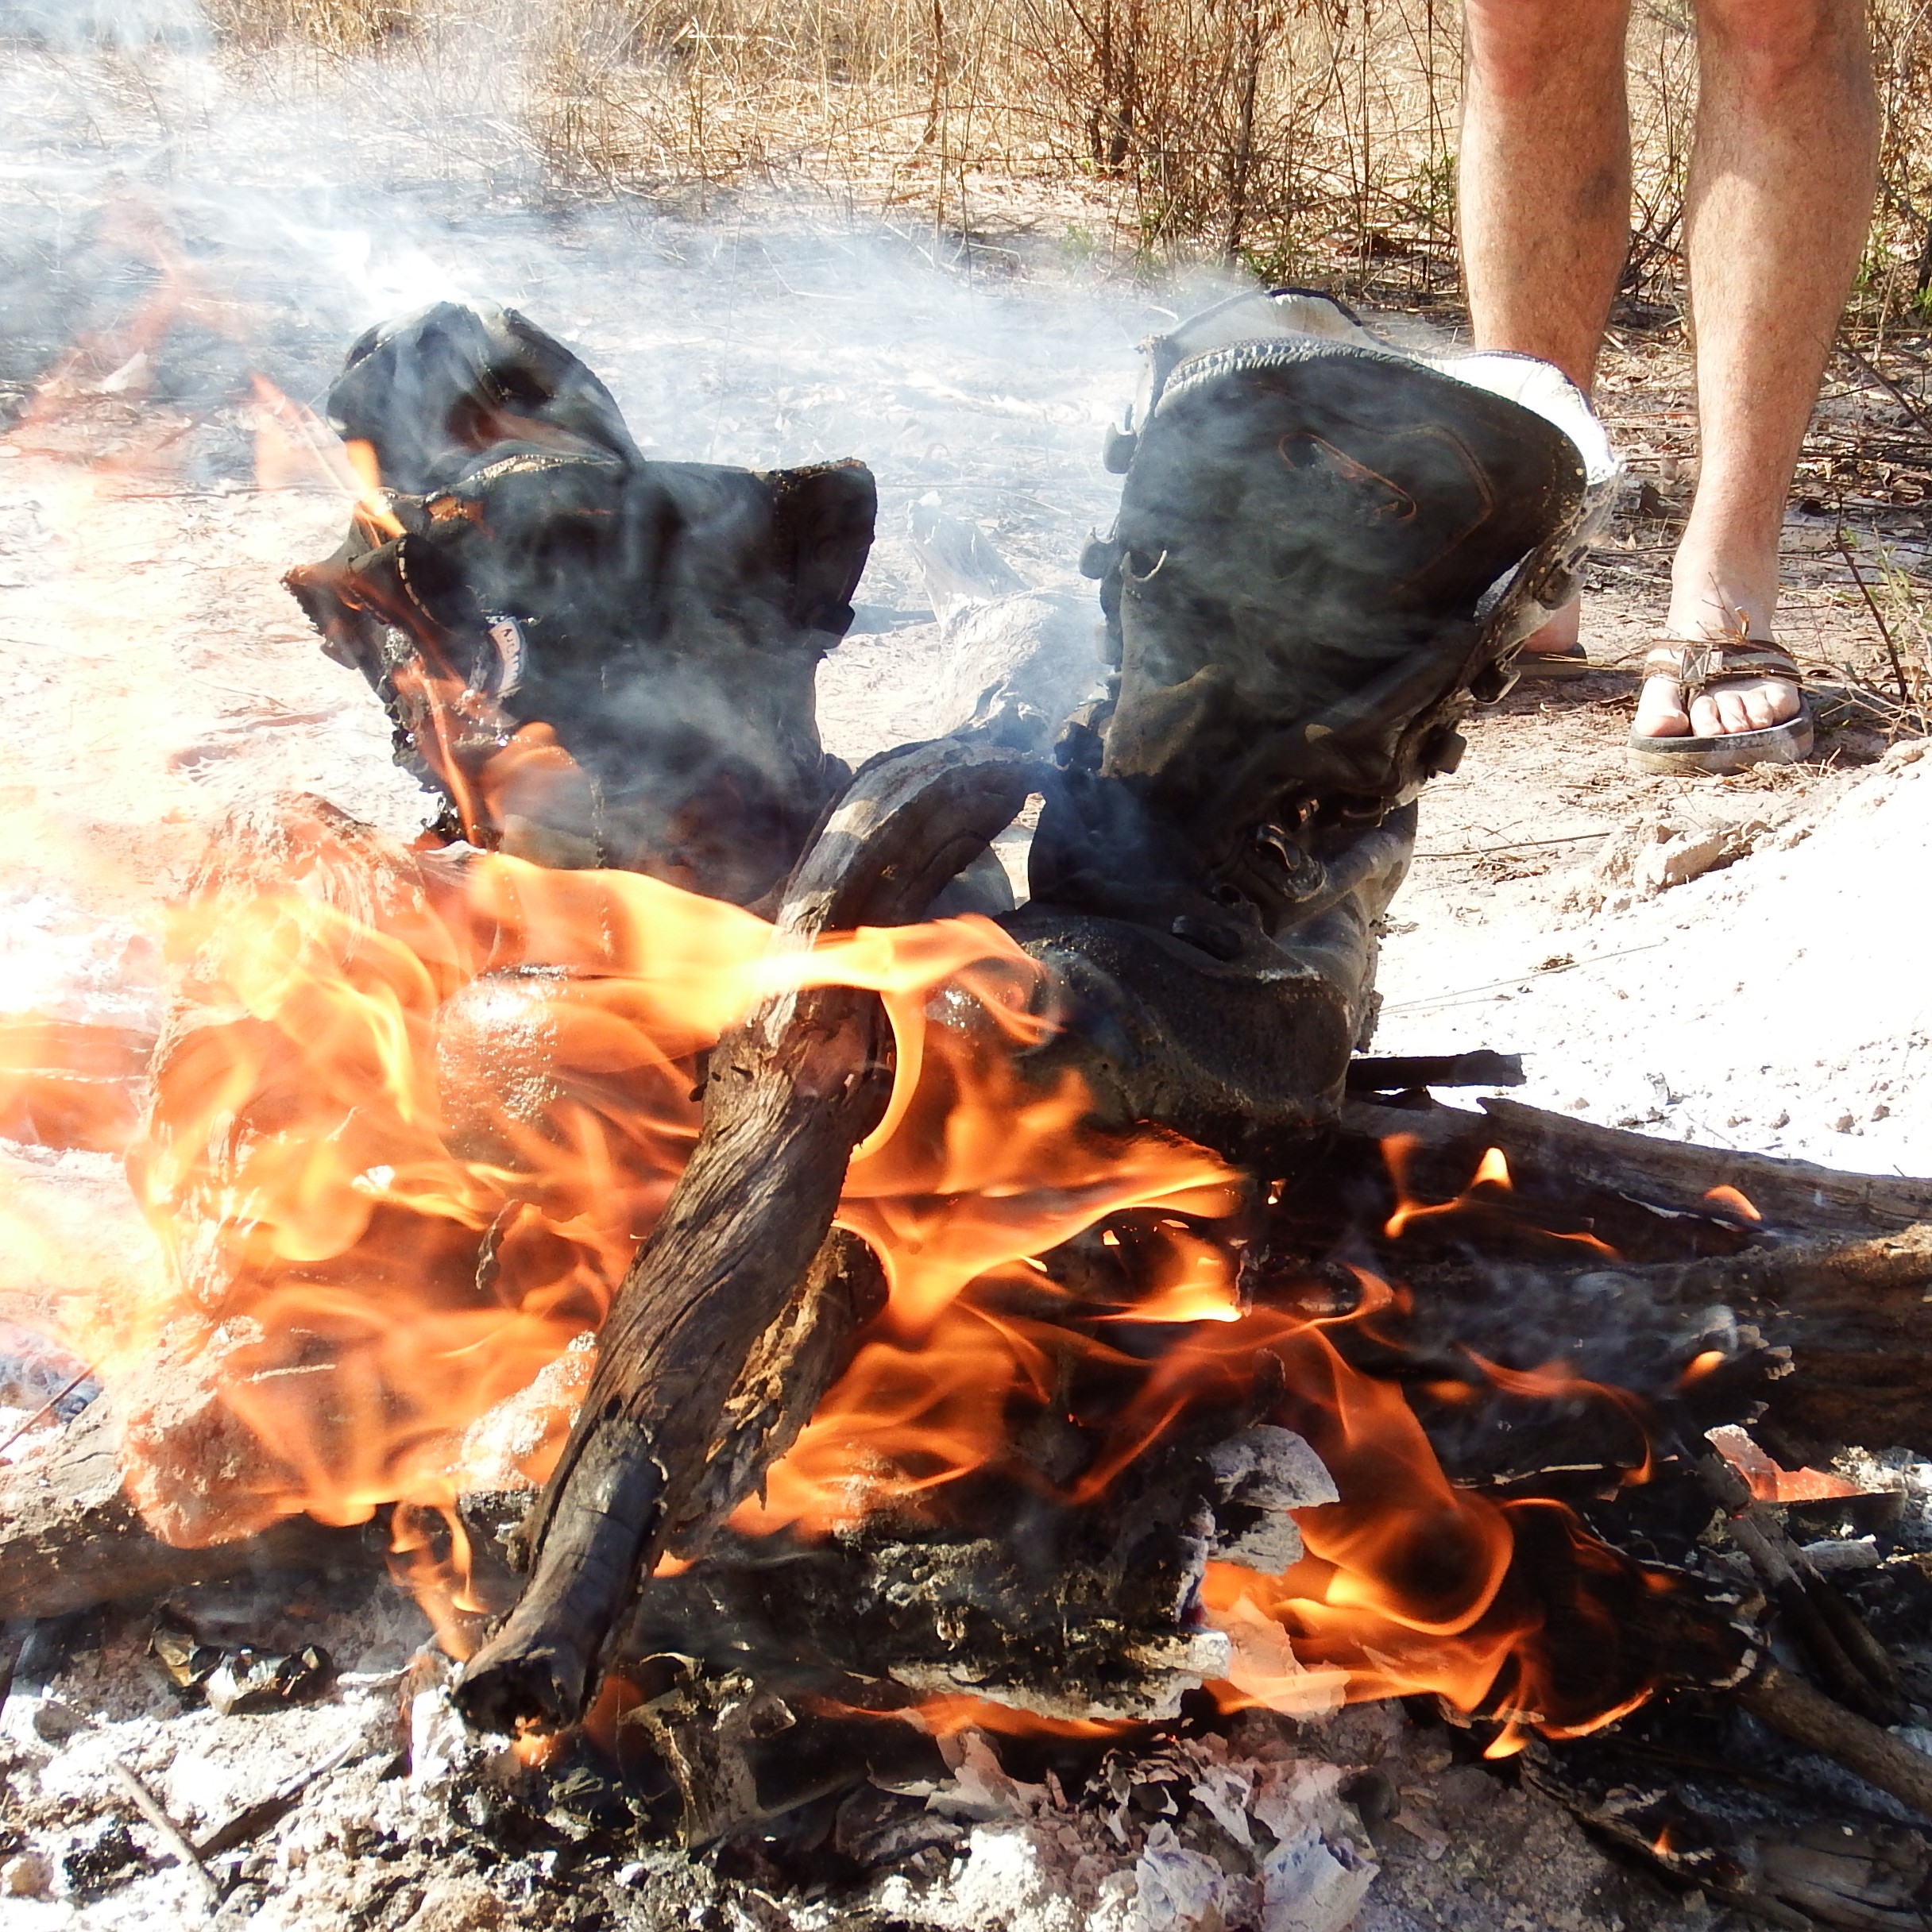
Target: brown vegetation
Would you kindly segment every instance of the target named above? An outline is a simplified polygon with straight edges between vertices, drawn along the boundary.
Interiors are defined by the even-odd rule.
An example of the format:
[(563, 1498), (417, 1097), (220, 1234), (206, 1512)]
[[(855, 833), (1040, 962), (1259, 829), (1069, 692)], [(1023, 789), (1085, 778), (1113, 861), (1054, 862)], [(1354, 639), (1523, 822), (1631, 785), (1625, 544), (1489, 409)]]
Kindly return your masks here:
[[(494, 72), (512, 81), (523, 134), (560, 186), (685, 197), (765, 180), (803, 180), (868, 207), (898, 207), (950, 231), (1049, 227), (1073, 246), (1193, 250), (1244, 261), (1265, 275), (1429, 301), (1453, 291), (1453, 170), (1461, 33), (1456, 0), (207, 0), (218, 37), (251, 52), (291, 43), (332, 59), (424, 60), (457, 39), (486, 40)], [(1932, 281), (1932, 21), (1911, 0), (1874, 0), (1884, 116), (1884, 182), (1856, 314), (1868, 327), (1918, 319)], [(1636, 228), (1625, 293), (1640, 307), (1674, 308), (1684, 176), (1695, 90), (1695, 39), (1684, 0), (1649, 0), (1632, 30), (1633, 109), (1639, 156)]]

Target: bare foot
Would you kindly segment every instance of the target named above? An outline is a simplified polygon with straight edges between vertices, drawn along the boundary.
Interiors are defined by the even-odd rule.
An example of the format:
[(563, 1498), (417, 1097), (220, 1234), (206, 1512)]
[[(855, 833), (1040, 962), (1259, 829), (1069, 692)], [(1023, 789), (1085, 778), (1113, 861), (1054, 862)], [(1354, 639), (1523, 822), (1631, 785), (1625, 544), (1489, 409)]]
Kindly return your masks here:
[(1644, 681), (1633, 729), (1638, 738), (1715, 737), (1770, 728), (1797, 716), (1801, 702), (1798, 687), (1789, 681), (1768, 676), (1741, 678), (1693, 697), (1687, 711), (1679, 686), (1668, 676), (1656, 676)]
[(1562, 655), (1575, 651), (1579, 640), (1581, 600), (1575, 597), (1553, 614), (1545, 624), (1528, 636), (1521, 648), (1525, 654)]

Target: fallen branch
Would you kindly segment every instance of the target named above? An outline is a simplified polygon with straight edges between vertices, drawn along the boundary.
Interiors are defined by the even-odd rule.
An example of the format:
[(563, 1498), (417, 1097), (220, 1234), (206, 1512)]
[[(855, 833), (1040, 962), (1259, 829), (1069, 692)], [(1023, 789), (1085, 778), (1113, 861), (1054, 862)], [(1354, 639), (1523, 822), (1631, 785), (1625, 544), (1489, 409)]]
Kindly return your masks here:
[[(637, 1584), (676, 1537), (690, 1544), (752, 1482), (786, 1428), (775, 1418), (746, 1432), (725, 1416), (758, 1339), (782, 1319), (813, 1268), (837, 1271), (850, 1260), (823, 1249), (852, 1149), (880, 1119), (889, 1092), (882, 1010), (872, 994), (833, 987), (776, 997), (722, 1041), (710, 1058), (703, 1130), (658, 1226), (625, 1279), (601, 1335), (598, 1364), (572, 1434), (532, 1522), (531, 1582), (504, 1628), (469, 1665), (457, 1696), (467, 1716), (487, 1729), (573, 1722), (586, 1706), (607, 1637)], [(1034, 780), (1030, 759), (985, 744), (946, 740), (888, 756), (862, 771), (793, 876), (777, 922), (776, 946), (803, 950), (829, 930), (918, 918), (942, 883), (979, 854), (1018, 810)], [(780, 1405), (796, 1423), (807, 1416), (802, 1381)], [(735, 1439), (727, 1481), (715, 1481), (721, 1436)]]
[(195, 1878), (211, 1911), (218, 1911), (222, 1902), (222, 1891), (199, 1853), (145, 1783), (121, 1759), (111, 1756), (106, 1761), (107, 1770), (144, 1819), (156, 1831), (182, 1865)]
[(1728, 1516), (1727, 1529), (1734, 1544), (1749, 1560), (1768, 1594), (1842, 1700), (1862, 1714), (1888, 1725), (1902, 1721), (1905, 1712), (1895, 1665), (1852, 1607), (1818, 1570), (1773, 1509), (1755, 1500), (1741, 1472), (1714, 1452), (1698, 1462), (1699, 1478)]
[(1695, 1206), (1710, 1188), (1727, 1185), (1742, 1192), (1767, 1223), (1817, 1231), (1841, 1227), (1864, 1231), (1932, 1220), (1932, 1180), (1845, 1173), (1806, 1163), (1725, 1149), (1714, 1149), (1602, 1126), (1513, 1101), (1491, 1099), (1482, 1103), (1488, 1138), (1513, 1159), (1567, 1177), (1571, 1183), (1656, 1190), (1649, 1197), (1671, 1205)]

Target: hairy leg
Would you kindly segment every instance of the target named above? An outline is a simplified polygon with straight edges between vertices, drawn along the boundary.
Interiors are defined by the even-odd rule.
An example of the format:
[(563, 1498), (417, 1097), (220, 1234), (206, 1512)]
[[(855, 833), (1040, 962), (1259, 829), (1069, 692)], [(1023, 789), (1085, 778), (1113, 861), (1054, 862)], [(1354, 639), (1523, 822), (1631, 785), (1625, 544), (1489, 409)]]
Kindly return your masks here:
[[(1630, 0), (1468, 0), (1465, 10), (1466, 68), (1459, 166), (1459, 206), (1463, 260), (1477, 346), (1526, 353), (1554, 362), (1588, 392), (1605, 323), (1629, 249), (1630, 156), (1624, 55)], [(1576, 642), (1578, 607), (1575, 602), (1528, 641), (1531, 651), (1565, 651)]]
[[(1668, 630), (1672, 637), (1771, 636), (1778, 589), (1778, 544), (1790, 482), (1843, 304), (1864, 244), (1875, 185), (1876, 119), (1864, 0), (1698, 0), (1699, 97), (1686, 223), (1702, 456), (1693, 508), (1674, 562)], [(1796, 713), (1799, 696), (1787, 682), (1759, 678), (1697, 697), (1687, 713), (1670, 680), (1647, 682), (1635, 727), (1641, 736), (1714, 736), (1767, 727)]]

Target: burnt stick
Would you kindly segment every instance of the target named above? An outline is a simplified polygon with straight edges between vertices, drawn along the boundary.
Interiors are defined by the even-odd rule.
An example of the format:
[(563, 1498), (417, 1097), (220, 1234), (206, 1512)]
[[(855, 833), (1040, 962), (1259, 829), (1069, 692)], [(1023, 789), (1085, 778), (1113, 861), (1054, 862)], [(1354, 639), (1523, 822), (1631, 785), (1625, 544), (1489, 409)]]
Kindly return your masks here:
[[(567, 1724), (580, 1717), (595, 1687), (606, 1639), (639, 1583), (676, 1536), (686, 1543), (757, 1479), (763, 1455), (725, 1416), (748, 1357), (801, 1291), (825, 1241), (852, 1149), (879, 1120), (889, 1093), (883, 1010), (873, 994), (834, 987), (777, 996), (724, 1037), (711, 1057), (701, 1138), (658, 1225), (622, 1284), (601, 1335), (597, 1366), (572, 1434), (533, 1519), (530, 1582), (504, 1626), (469, 1665), (457, 1697), (470, 1720), (489, 1729)], [(1032, 759), (985, 743), (949, 739), (887, 755), (860, 771), (791, 877), (777, 922), (775, 946), (803, 951), (824, 932), (918, 919), (938, 890), (1009, 823), (1037, 781)], [(721, 1435), (735, 1437), (730, 1482), (705, 1484)], [(801, 1385), (787, 1401), (802, 1421), (810, 1392)], [(757, 1432), (767, 1451), (784, 1435), (775, 1422)]]
[(1845, 1709), (1802, 1679), (1768, 1662), (1735, 1694), (1746, 1709), (1787, 1737), (1834, 1761), (1932, 1819), (1932, 1759), (1869, 1721)]

